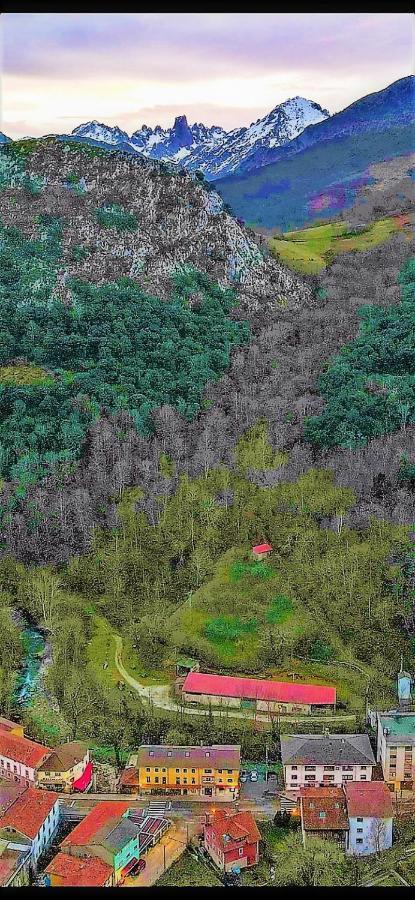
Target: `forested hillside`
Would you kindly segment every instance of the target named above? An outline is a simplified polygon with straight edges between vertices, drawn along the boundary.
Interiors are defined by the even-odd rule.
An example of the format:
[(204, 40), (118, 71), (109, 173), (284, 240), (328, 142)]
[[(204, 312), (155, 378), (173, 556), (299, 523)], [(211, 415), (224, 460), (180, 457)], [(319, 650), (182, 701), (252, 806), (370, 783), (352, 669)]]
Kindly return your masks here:
[[(48, 139), (10, 143), (0, 153), (0, 358), (1, 590), (0, 694), (4, 710), (13, 709), (15, 685), (24, 650), (13, 610), (21, 609), (49, 635), (52, 657), (46, 680), (49, 714), (31, 723), (46, 739), (81, 736), (128, 747), (144, 729), (148, 740), (159, 739), (169, 726), (160, 716), (156, 722), (127, 697), (123, 707), (114, 689), (115, 636), (122, 639), (133, 668), (162, 684), (171, 679), (177, 652), (194, 653), (209, 668), (285, 676), (294, 663), (307, 678), (336, 683), (342, 708), (353, 715), (362, 713), (361, 670), (370, 699), (388, 698), (401, 653), (411, 665), (415, 633), (413, 549), (415, 462), (413, 411), (414, 339), (414, 242), (410, 230), (397, 230), (376, 246), (332, 258), (317, 276), (298, 275), (271, 255), (264, 239), (245, 228), (224, 209), (220, 197), (198, 178), (157, 163)], [(254, 566), (249, 547), (257, 540), (271, 540), (275, 555), (271, 564)], [(88, 696), (96, 698), (94, 717), (90, 717)], [(197, 722), (193, 734), (207, 735)]]

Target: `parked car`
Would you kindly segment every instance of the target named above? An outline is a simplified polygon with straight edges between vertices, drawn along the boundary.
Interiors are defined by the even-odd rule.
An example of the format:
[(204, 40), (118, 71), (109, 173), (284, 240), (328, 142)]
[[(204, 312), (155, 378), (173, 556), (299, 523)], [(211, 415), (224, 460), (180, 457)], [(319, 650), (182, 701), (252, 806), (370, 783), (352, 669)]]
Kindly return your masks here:
[(130, 871), (129, 875), (133, 875), (131, 876), (137, 875), (141, 872), (146, 868), (146, 861), (144, 858), (140, 858), (137, 863)]
[(258, 773), (256, 770), (252, 770), (250, 774), (250, 778), (251, 782), (257, 782), (258, 780)]
[(267, 780), (270, 781), (270, 780), (275, 781), (277, 777), (276, 773), (272, 771), (267, 773)]
[(240, 777), (240, 781), (243, 783), (247, 782), (247, 773), (245, 772), (241, 772)]

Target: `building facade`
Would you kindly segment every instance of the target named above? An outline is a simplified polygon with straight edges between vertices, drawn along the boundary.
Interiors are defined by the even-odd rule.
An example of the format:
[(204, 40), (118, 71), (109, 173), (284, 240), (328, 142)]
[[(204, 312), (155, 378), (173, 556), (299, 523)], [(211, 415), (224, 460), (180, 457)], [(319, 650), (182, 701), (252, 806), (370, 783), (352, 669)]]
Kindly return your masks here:
[(188, 795), (197, 795), (225, 800), (235, 800), (239, 795), (240, 755), (240, 747), (233, 745), (193, 746), (143, 745), (138, 749), (137, 764), (140, 793)]
[(57, 746), (50, 754), (37, 768), (36, 777), (36, 783), (38, 787), (68, 793), (78, 790), (87, 791), (91, 786), (93, 774), (93, 766), (90, 759), (89, 750), (85, 744), (76, 741)]
[(351, 735), (281, 735), (281, 751), (284, 774), (285, 785), (288, 790), (296, 790), (306, 786), (337, 786), (354, 781), (371, 781), (375, 760), (368, 736), (364, 734)]
[(261, 835), (251, 812), (228, 813), (224, 811), (216, 810), (211, 821), (204, 826), (204, 846), (215, 864), (221, 871), (228, 872), (234, 869), (246, 868), (257, 864), (259, 860), (259, 843)]
[(93, 856), (77, 857), (60, 851), (47, 866), (44, 873), (45, 886), (56, 887), (112, 887), (114, 883), (114, 873), (112, 867), (100, 859)]
[(0, 819), (0, 840), (10, 841), (30, 848), (30, 863), (32, 868), (36, 869), (37, 860), (50, 844), (57, 830), (60, 819), (60, 813), (58, 795), (52, 792), (45, 792), (29, 786), (20, 795), (9, 807)]
[(51, 749), (12, 732), (0, 729), (0, 777), (7, 778), (24, 786), (35, 785), (38, 766), (52, 753)]
[(113, 885), (117, 885), (134, 865), (138, 862), (140, 857), (139, 836), (139, 828), (125, 816), (129, 811), (128, 803), (115, 801), (101, 801), (91, 811), (73, 830), (64, 840), (61, 845), (62, 851), (78, 858), (89, 856), (95, 857), (101, 860), (111, 868)]
[(307, 838), (316, 837), (330, 840), (338, 844), (345, 852), (348, 846), (349, 826), (346, 798), (342, 787), (327, 786), (315, 788), (311, 787), (300, 789), (300, 812), (303, 844), (306, 845)]
[(326, 710), (334, 710), (336, 702), (336, 689), (332, 687), (255, 679), (216, 675), (196, 672), (190, 672), (183, 683), (182, 692), (183, 701), (187, 704), (196, 704), (245, 709), (266, 716), (295, 713), (308, 714)]
[(415, 780), (415, 713), (396, 710), (377, 714), (377, 761), (381, 762), (384, 778), (392, 790), (413, 789)]

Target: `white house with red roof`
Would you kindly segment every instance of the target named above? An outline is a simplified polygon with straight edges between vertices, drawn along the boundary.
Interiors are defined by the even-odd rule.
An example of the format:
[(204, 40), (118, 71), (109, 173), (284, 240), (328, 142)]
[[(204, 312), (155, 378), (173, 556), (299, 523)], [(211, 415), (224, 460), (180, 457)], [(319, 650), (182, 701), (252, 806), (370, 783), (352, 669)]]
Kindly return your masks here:
[(27, 786), (35, 784), (37, 767), (53, 752), (50, 748), (4, 729), (0, 729), (0, 777), (6, 778)]
[(308, 714), (323, 709), (334, 710), (336, 702), (336, 689), (333, 687), (239, 677), (208, 674), (197, 672), (189, 672), (183, 684), (182, 691), (183, 698), (186, 703), (198, 703), (206, 705), (219, 706), (241, 707), (269, 715), (280, 713), (299, 713)]
[(60, 815), (58, 794), (50, 791), (43, 791), (33, 787), (27, 787), (6, 810), (0, 819), (0, 841), (11, 842), (30, 848), (31, 864), (35, 870), (38, 858), (49, 845), (58, 827)]
[(204, 826), (204, 847), (218, 868), (223, 871), (228, 872), (233, 869), (250, 867), (258, 863), (259, 857), (259, 843), (261, 836), (255, 820), (249, 811), (235, 813), (230, 811), (222, 810), (216, 810), (210, 822)]
[(367, 855), (380, 852), (388, 849), (392, 846), (393, 834), (393, 802), (392, 795), (385, 781), (372, 781), (367, 783), (351, 782), (344, 786), (346, 797), (349, 821), (349, 841), (348, 852), (355, 855)]

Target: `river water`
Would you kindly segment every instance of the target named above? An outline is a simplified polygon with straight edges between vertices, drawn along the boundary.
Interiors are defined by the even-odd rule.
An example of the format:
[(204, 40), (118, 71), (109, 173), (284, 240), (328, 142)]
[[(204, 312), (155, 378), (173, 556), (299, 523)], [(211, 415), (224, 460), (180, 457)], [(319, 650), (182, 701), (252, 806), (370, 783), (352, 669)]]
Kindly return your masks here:
[(44, 673), (51, 662), (51, 648), (44, 632), (33, 623), (25, 612), (21, 610), (13, 610), (13, 622), (21, 629), (24, 652), (24, 660), (22, 668), (17, 680), (15, 691), (15, 702), (23, 708), (31, 705), (36, 694), (41, 691)]

